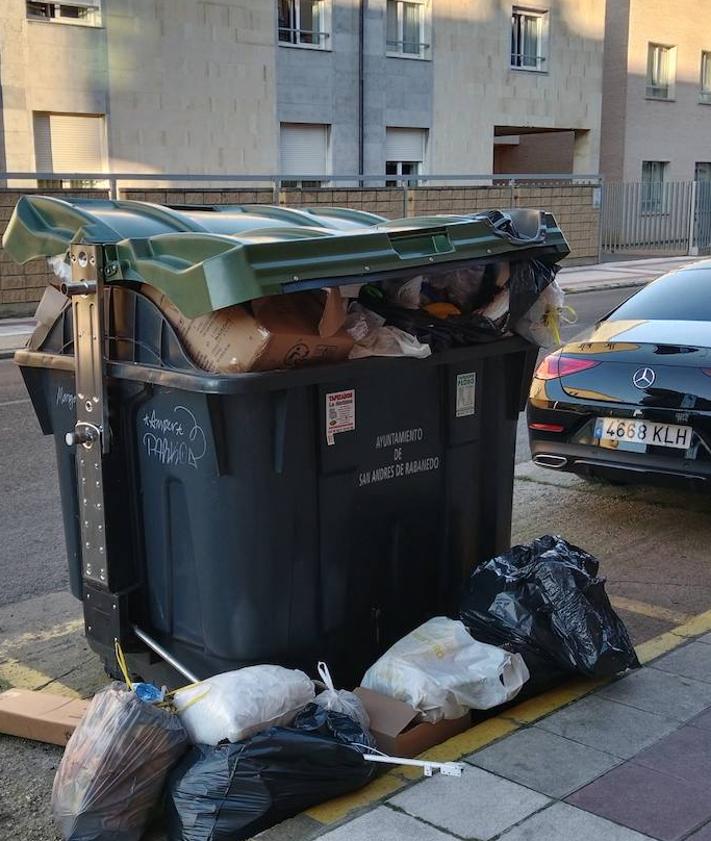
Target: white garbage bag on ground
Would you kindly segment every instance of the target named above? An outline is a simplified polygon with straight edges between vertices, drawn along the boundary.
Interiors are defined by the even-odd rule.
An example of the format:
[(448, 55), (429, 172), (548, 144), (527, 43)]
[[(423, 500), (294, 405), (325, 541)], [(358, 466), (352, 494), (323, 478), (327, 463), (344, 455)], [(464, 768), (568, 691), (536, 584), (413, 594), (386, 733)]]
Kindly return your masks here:
[(303, 707), (315, 699), (314, 683), (304, 672), (273, 665), (257, 665), (216, 675), (178, 691), (174, 694), (174, 702), (182, 723), (194, 744), (216, 745), (226, 739), (232, 742), (239, 741), (274, 726), (287, 726)]
[(390, 648), (366, 673), (362, 682), (364, 687), (407, 703), (421, 712), (425, 720), (435, 723), (443, 718), (452, 719), (461, 717), (470, 709), (488, 709), (507, 702), (515, 696), (529, 677), (523, 658), (497, 647), (474, 640), (461, 622), (442, 617), (436, 617), (417, 628)]

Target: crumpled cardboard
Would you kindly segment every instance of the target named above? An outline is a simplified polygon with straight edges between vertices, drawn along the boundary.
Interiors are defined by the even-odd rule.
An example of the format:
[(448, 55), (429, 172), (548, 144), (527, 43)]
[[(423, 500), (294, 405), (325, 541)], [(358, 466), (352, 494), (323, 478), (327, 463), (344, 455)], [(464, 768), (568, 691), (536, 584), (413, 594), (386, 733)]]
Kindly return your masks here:
[(210, 314), (191, 319), (184, 316), (166, 296), (147, 284), (141, 289), (159, 308), (176, 331), (189, 355), (200, 368), (213, 373), (238, 373), (273, 370), (346, 360), (354, 342), (344, 329), (345, 305), (337, 288), (293, 293), (256, 299), (249, 306), (239, 305), (218, 310)]

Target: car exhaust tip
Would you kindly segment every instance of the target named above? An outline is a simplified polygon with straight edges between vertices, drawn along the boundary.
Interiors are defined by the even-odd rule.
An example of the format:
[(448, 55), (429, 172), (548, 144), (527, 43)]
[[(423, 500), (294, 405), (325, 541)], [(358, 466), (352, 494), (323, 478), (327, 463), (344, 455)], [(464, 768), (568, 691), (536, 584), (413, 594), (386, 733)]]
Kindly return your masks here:
[(568, 460), (566, 457), (555, 455), (548, 455), (545, 454), (541, 455), (536, 455), (533, 460), (537, 465), (549, 468), (559, 469), (563, 467), (567, 464)]

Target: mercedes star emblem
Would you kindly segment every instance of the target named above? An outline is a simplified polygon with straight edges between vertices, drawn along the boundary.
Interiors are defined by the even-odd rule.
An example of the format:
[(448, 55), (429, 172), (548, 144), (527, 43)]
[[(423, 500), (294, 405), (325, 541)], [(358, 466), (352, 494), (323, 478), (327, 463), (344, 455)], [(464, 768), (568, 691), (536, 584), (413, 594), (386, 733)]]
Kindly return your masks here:
[(647, 367), (641, 368), (636, 371), (633, 376), (633, 382), (634, 386), (640, 389), (646, 389), (652, 386), (656, 379), (656, 375), (652, 368)]

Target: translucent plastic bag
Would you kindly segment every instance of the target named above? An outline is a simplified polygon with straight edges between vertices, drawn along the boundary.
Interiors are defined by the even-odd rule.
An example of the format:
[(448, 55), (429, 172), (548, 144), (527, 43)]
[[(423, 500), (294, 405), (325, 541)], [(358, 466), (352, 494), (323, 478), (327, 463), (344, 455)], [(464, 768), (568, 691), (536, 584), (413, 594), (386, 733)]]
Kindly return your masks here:
[(417, 309), (420, 307), (422, 286), (424, 279), (422, 275), (418, 275), (406, 281), (387, 280), (382, 282), (382, 287), (386, 300), (390, 303), (408, 309)]
[(304, 672), (273, 665), (258, 665), (216, 675), (203, 681), (180, 690), (174, 694), (174, 703), (192, 742), (198, 744), (216, 745), (226, 739), (234, 743), (273, 726), (290, 724), (297, 712), (313, 700), (315, 695), (313, 683)]
[(326, 686), (325, 690), (315, 697), (315, 704), (329, 711), (345, 715), (357, 722), (363, 730), (367, 731), (370, 725), (369, 717), (362, 702), (355, 693), (345, 690), (336, 690), (327, 665), (323, 662), (319, 662), (317, 667), (319, 675)]
[(361, 684), (365, 687), (405, 702), (421, 712), (425, 720), (435, 723), (443, 718), (452, 719), (461, 717), (470, 709), (488, 709), (507, 702), (515, 696), (530, 676), (522, 657), (499, 648), (474, 640), (461, 622), (438, 616), (425, 623), (392, 646), (366, 673)]
[(573, 324), (577, 319), (575, 311), (564, 304), (565, 294), (555, 279), (543, 290), (537, 300), (526, 314), (513, 325), (513, 331), (535, 344), (545, 348), (561, 345), (560, 324)]
[(52, 813), (65, 841), (140, 841), (151, 810), (160, 797), (166, 776), (188, 746), (187, 734), (176, 715), (140, 700), (122, 684), (114, 683), (94, 697), (79, 725), (69, 740), (54, 781), (52, 795)]
[(354, 359), (372, 356), (425, 358), (430, 356), (432, 351), (429, 345), (422, 343), (413, 335), (393, 326), (386, 325), (375, 329), (354, 345), (349, 355), (349, 359)]

